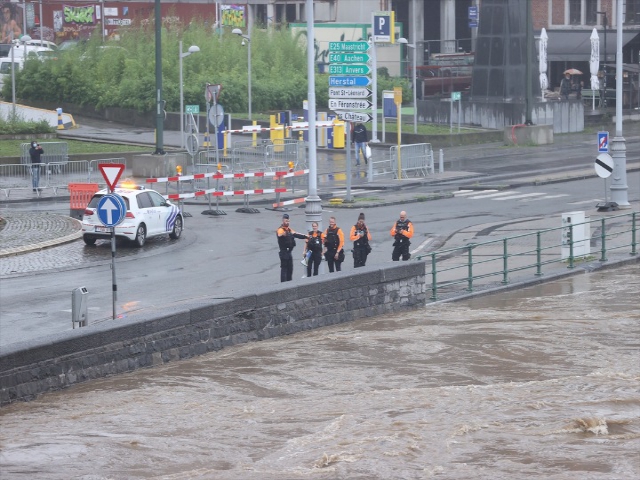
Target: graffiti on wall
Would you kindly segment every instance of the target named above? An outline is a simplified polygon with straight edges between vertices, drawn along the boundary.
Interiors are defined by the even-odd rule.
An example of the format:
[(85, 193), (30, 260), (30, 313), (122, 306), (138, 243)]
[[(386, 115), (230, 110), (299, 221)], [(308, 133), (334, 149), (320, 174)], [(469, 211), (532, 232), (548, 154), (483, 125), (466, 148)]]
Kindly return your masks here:
[(64, 5), (63, 7), (64, 23), (72, 23), (89, 25), (93, 25), (95, 22), (95, 8), (93, 5), (87, 6), (72, 6)]
[(221, 20), (223, 26), (230, 26), (236, 28), (243, 28), (246, 26), (245, 15), (245, 6), (239, 5), (221, 5)]

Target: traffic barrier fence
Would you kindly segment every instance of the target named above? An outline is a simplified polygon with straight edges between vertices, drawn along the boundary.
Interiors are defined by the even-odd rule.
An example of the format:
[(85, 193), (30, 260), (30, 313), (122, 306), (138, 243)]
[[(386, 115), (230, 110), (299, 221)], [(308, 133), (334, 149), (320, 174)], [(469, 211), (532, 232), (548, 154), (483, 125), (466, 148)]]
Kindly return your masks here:
[(414, 176), (420, 176), (425, 177), (430, 174), (434, 174), (434, 165), (433, 150), (431, 144), (422, 143), (408, 145), (394, 146), (390, 147), (390, 153), (391, 165), (396, 177), (398, 176), (398, 161), (400, 161), (400, 168), (401, 178), (408, 178), (410, 173)]
[[(58, 196), (58, 190), (68, 188), (69, 183), (98, 183), (103, 189), (107, 185), (98, 169), (98, 163), (124, 163), (124, 158), (109, 158), (111, 159), (72, 161), (61, 163), (42, 163), (38, 168), (40, 175), (38, 196), (43, 189), (52, 189), (54, 194)], [(12, 191), (21, 190), (32, 190), (32, 180), (33, 170), (31, 164), (18, 164), (0, 165), (0, 189), (4, 194), (8, 199)]]
[[(41, 156), (41, 162), (45, 164), (54, 164), (58, 165), (65, 164), (69, 161), (68, 146), (67, 142), (39, 142), (42, 147), (44, 152)], [(21, 143), (21, 164), (31, 164), (31, 159), (29, 154), (29, 150), (31, 147), (31, 143)]]

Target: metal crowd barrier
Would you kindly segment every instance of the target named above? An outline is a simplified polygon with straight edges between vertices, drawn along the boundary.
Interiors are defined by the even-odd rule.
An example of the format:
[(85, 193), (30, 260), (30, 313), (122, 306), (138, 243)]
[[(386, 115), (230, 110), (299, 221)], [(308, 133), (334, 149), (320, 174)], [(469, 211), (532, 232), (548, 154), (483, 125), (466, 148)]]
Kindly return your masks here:
[[(38, 167), (40, 171), (39, 188), (38, 195), (44, 189), (53, 189), (53, 194), (57, 195), (59, 189), (66, 189), (69, 183), (98, 183), (103, 188), (106, 184), (96, 165), (103, 163), (124, 163), (124, 158), (113, 158), (96, 160), (69, 161), (61, 163), (43, 163)], [(18, 164), (0, 165), (0, 189), (8, 199), (13, 190), (32, 190), (32, 167), (29, 161), (29, 164)]]
[[(41, 162), (45, 164), (56, 164), (56, 170), (58, 165), (65, 164), (69, 161), (68, 146), (67, 142), (39, 142), (42, 147), (44, 152), (41, 157)], [(29, 154), (29, 150), (31, 147), (31, 143), (21, 143), (21, 164), (31, 164), (31, 159)]]
[(431, 144), (424, 143), (422, 144), (416, 144), (396, 146), (391, 146), (390, 151), (391, 165), (397, 179), (398, 174), (398, 159), (400, 159), (400, 168), (401, 178), (408, 178), (410, 173), (414, 176), (420, 176), (425, 177), (430, 174), (434, 174), (434, 165), (433, 150)]

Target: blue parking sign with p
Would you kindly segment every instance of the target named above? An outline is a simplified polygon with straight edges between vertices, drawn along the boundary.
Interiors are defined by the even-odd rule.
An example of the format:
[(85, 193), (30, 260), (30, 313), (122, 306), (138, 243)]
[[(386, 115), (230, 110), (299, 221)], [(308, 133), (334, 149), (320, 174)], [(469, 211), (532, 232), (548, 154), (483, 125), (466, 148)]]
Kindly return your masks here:
[(609, 149), (609, 132), (605, 131), (601, 132), (598, 132), (598, 152), (601, 153), (608, 153)]

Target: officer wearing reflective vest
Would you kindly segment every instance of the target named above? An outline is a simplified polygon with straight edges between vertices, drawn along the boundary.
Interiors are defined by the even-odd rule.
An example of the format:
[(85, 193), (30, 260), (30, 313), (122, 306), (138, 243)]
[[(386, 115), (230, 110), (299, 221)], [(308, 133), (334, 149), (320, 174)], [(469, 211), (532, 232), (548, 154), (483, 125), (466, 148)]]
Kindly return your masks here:
[(313, 268), (313, 275), (316, 276), (318, 275), (319, 266), (322, 260), (323, 241), (322, 234), (318, 229), (318, 222), (312, 222), (312, 231), (309, 232), (304, 251), (303, 258), (307, 258), (307, 252), (311, 252), (306, 264), (307, 270), (307, 277), (312, 277), (312, 266)]
[(329, 217), (329, 226), (322, 235), (325, 249), (325, 256), (329, 269), (330, 273), (334, 272), (334, 266), (336, 271), (341, 271), (341, 265), (345, 258), (344, 249), (344, 235), (341, 229), (337, 226), (335, 217)]
[(281, 273), (281, 282), (290, 281), (292, 280), (293, 268), (293, 258), (291, 253), (296, 244), (295, 242), (295, 238), (306, 239), (307, 235), (297, 233), (290, 228), (289, 223), (289, 214), (284, 214), (282, 218), (282, 224), (277, 230), (277, 238), (278, 242)]
[(414, 233), (413, 224), (407, 217), (406, 211), (402, 211), (400, 214), (400, 219), (396, 221), (390, 232), (391, 235), (395, 240), (393, 244), (394, 248), (392, 255), (392, 261), (398, 261), (402, 255), (403, 261), (409, 260), (411, 255), (409, 252), (410, 240)]
[(370, 232), (365, 223), (365, 214), (360, 212), (357, 223), (351, 228), (350, 236), (350, 240), (354, 242), (353, 248), (354, 268), (363, 267), (366, 263), (367, 257), (371, 250), (370, 242), (372, 238)]

